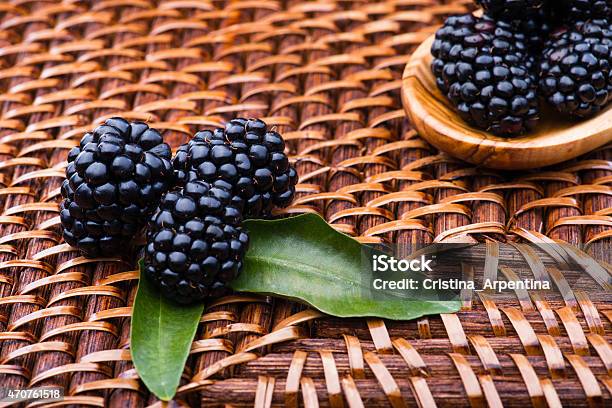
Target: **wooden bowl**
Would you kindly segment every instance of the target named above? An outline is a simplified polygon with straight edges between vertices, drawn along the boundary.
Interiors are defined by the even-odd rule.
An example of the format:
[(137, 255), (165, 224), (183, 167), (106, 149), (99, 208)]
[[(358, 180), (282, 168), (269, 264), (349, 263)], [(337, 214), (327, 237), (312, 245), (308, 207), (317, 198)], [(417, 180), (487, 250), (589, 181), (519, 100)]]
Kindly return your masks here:
[(530, 134), (516, 138), (502, 138), (470, 126), (460, 118), (450, 103), (437, 88), (430, 66), (433, 58), (430, 51), (435, 36), (430, 36), (413, 54), (404, 71), (402, 85), (402, 99), (405, 110), (413, 125), (422, 137), (438, 149), (468, 162), (492, 168), (514, 170), (541, 167), (558, 163), (574, 158), (612, 141), (612, 105), (594, 117), (580, 122), (572, 121), (560, 114), (549, 110), (542, 104), (542, 119), (537, 128)]

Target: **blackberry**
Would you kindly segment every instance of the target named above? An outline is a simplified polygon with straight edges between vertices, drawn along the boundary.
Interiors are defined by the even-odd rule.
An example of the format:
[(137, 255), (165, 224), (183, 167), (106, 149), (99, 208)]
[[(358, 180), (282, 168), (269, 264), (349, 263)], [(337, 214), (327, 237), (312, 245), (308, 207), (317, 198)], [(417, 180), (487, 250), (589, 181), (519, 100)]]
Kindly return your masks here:
[(91, 132), (85, 134), (79, 145), (69, 152), (66, 176), (61, 188), (63, 199), (60, 208), (60, 216), (65, 241), (88, 257), (105, 256), (114, 256), (124, 251), (155, 209), (161, 196), (171, 185), (173, 178), (170, 147), (164, 143), (161, 134), (144, 123), (136, 122), (130, 123), (120, 118), (111, 118)]
[(247, 120), (239, 118), (228, 122), (224, 129), (204, 130), (197, 133), (190, 142), (179, 147), (176, 153), (173, 163), (177, 180), (182, 183), (194, 180), (203, 180), (208, 182), (221, 181), (234, 193), (232, 204), (243, 211), (245, 218), (268, 217), (274, 207), (286, 207), (292, 201), (297, 181), (297, 174), (284, 152), (284, 141), (278, 132), (269, 130), (263, 121), (256, 119)]
[(559, 13), (562, 20), (571, 23), (585, 21), (591, 19), (607, 19), (612, 18), (612, 0), (556, 0), (554, 7), (551, 3), (551, 7), (555, 8)]
[(448, 17), (444, 26), (438, 30), (432, 49), (433, 56), (432, 69), (438, 86), (456, 108), (459, 114), (465, 121), (474, 126), (502, 136), (512, 136), (524, 133), (534, 128), (539, 119), (539, 107), (536, 93), (537, 83), (535, 72), (535, 61), (529, 54), (524, 35), (513, 31), (509, 23), (494, 20), (487, 16), (479, 18), (470, 14)]
[(553, 28), (555, 19), (549, 9), (542, 8), (520, 20), (513, 21), (512, 24), (514, 32), (519, 32), (523, 34), (525, 39), (525, 42), (532, 56), (533, 54), (539, 55), (543, 48)]
[(196, 180), (187, 182), (183, 187), (177, 187), (165, 194), (161, 201), (158, 211), (152, 216), (149, 226), (145, 251), (145, 273), (160, 289), (164, 295), (180, 303), (189, 303), (225, 293), (226, 284), (239, 275), (243, 265), (243, 258), (248, 245), (248, 236), (240, 226), (242, 217), (239, 209), (231, 205), (232, 193), (220, 183), (214, 184)]
[(544, 6), (545, 0), (475, 0), (477, 4), (483, 8), (487, 14), (498, 20), (511, 21), (521, 20), (540, 10)]
[(576, 118), (585, 118), (600, 112), (612, 98), (612, 25), (606, 20), (593, 20), (578, 25), (573, 29), (565, 29), (558, 32), (553, 35), (546, 47), (540, 67), (540, 79), (539, 88), (544, 98), (558, 111)]

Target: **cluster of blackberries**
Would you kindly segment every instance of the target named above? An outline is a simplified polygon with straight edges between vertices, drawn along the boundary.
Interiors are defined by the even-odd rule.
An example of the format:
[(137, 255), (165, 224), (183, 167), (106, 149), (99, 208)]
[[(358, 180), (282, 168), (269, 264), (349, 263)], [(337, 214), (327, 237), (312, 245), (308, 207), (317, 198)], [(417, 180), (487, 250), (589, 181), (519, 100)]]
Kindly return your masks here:
[(240, 273), (249, 239), (241, 224), (243, 219), (269, 217), (273, 208), (289, 206), (294, 196), (297, 174), (284, 152), (284, 142), (279, 133), (269, 130), (262, 120), (233, 119), (222, 129), (198, 132), (189, 142), (179, 147), (173, 159), (168, 145), (164, 143), (160, 134), (143, 123), (130, 123), (120, 118), (112, 118), (83, 137), (79, 146), (70, 151), (62, 190), (61, 219), (65, 241), (80, 250), (86, 257), (115, 256), (132, 247), (134, 238), (146, 227), (145, 265), (144, 272), (168, 297), (182, 303), (189, 303), (223, 293), (227, 284)]
[(155, 210), (161, 197), (173, 183), (173, 170), (171, 162), (171, 149), (163, 140), (159, 132), (143, 123), (130, 123), (120, 118), (112, 118), (83, 137), (79, 145), (69, 152), (65, 178), (61, 190), (64, 199), (59, 210), (65, 242), (79, 249), (87, 257), (113, 256), (124, 251)]
[(449, 17), (437, 33), (432, 48), (432, 68), (438, 87), (447, 97), (464, 120), (475, 127), (506, 137), (527, 133), (536, 126), (540, 118), (540, 98), (544, 99), (559, 112), (574, 118), (586, 118), (602, 110), (612, 99), (612, 0), (475, 0), (485, 10), (482, 18), (469, 14)]
[(159, 209), (151, 220), (147, 234), (147, 244), (145, 250), (145, 274), (169, 297), (181, 303), (188, 303), (223, 293), (227, 283), (236, 278), (243, 265), (243, 258), (247, 248), (249, 239), (247, 233), (241, 229), (242, 214), (240, 210), (232, 205), (232, 192), (221, 185), (217, 185), (198, 180), (188, 181), (183, 187), (176, 187), (163, 197)]
[(292, 201), (297, 181), (297, 174), (284, 152), (284, 141), (277, 132), (269, 130), (263, 121), (255, 119), (248, 120), (239, 118), (231, 121), (222, 129), (200, 131), (187, 143), (179, 147), (173, 160), (176, 179), (176, 188), (161, 199), (160, 209), (150, 222), (145, 259), (145, 272), (168, 296), (182, 303), (190, 302), (221, 293), (228, 282), (235, 278), (242, 268), (242, 259), (248, 244), (248, 235), (239, 227), (243, 218), (268, 218), (275, 207), (285, 207)]
[(238, 118), (231, 121), (226, 125), (225, 130), (219, 129), (212, 131), (207, 130), (198, 132), (190, 142), (180, 147), (176, 153), (173, 164), (176, 171), (179, 184), (194, 180), (202, 180), (210, 182), (224, 179), (234, 195), (233, 204), (243, 209), (244, 217), (268, 217), (273, 207), (285, 207), (290, 203), (294, 194), (297, 175), (295, 169), (291, 167), (287, 157), (284, 153), (285, 145), (281, 135), (274, 131), (269, 131), (262, 120), (247, 120)]
[(533, 73), (534, 61), (530, 58), (523, 35), (512, 30), (509, 24), (487, 17), (479, 18), (469, 14), (447, 18), (446, 25), (438, 31), (431, 51), (435, 58), (432, 65), (438, 86), (456, 107), (461, 117), (469, 123), (497, 134), (510, 135), (524, 132), (533, 128), (539, 119), (538, 103), (536, 94), (537, 81)]
[(553, 34), (544, 51), (540, 67), (540, 91), (547, 101), (560, 112), (569, 114), (581, 118), (592, 116), (602, 110), (612, 98), (612, 25), (609, 20), (589, 20), (574, 27), (567, 27)]

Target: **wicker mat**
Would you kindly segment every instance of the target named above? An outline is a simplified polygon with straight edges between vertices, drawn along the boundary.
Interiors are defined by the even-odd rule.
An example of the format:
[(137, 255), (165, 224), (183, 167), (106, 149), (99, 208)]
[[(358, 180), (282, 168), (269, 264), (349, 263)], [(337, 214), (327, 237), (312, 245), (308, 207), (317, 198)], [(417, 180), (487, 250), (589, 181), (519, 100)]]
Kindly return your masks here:
[[(610, 263), (612, 188), (612, 145), (579, 159), (542, 171), (506, 173), (475, 168), (434, 150), (412, 130), (400, 103), (401, 74), (411, 52), (447, 15), (470, 9), (469, 0), (445, 4), (435, 0), (341, 1), (91, 0), (39, 1), (17, 0), (0, 2), (0, 346), (0, 377), (3, 387), (58, 385), (66, 388), (65, 405), (142, 406), (159, 403), (139, 381), (129, 354), (129, 319), (138, 277), (134, 264), (117, 259), (84, 259), (63, 243), (59, 234), (58, 202), (67, 152), (93, 124), (115, 115), (151, 122), (175, 148), (197, 129), (220, 125), (233, 116), (261, 117), (284, 134), (300, 176), (297, 199), (285, 214), (318, 213), (336, 228), (365, 242), (429, 243), (466, 235), (491, 242), (524, 242), (551, 239), (590, 244), (584, 250)], [(207, 307), (176, 403), (192, 406), (344, 406), (530, 406), (582, 406), (611, 404), (612, 378), (612, 302), (608, 293), (577, 291), (563, 298), (515, 297), (501, 303), (474, 295), (460, 313), (424, 318), (409, 322), (331, 318), (293, 302), (265, 297), (240, 295), (226, 297)]]

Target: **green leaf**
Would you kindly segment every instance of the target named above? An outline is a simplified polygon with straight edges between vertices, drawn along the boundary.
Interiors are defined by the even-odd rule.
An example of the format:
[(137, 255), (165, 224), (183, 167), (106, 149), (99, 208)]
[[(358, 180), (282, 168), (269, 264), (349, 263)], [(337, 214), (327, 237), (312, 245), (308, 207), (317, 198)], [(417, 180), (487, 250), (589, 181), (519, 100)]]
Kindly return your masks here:
[[(250, 233), (251, 243), (245, 258), (245, 267), (241, 275), (232, 285), (234, 290), (272, 294), (305, 302), (326, 313), (341, 317), (358, 317), (373, 316), (392, 319), (412, 319), (428, 314), (456, 312), (461, 302), (425, 300), (418, 291), (380, 291), (374, 296), (369, 288), (372, 278), (363, 262), (368, 262), (373, 251), (353, 239), (336, 231), (317, 215), (307, 214), (291, 218), (270, 221), (260, 220), (250, 220), (243, 223)], [(141, 277), (133, 309), (131, 335), (131, 353), (137, 372), (149, 390), (162, 400), (170, 400), (175, 394), (204, 308), (203, 304), (187, 306), (177, 304), (164, 298), (153, 284), (143, 276), (141, 260)]]
[(374, 297), (370, 289), (371, 281), (363, 262), (368, 259), (362, 258), (368, 249), (350, 237), (335, 230), (321, 218), (313, 214), (306, 214), (291, 218), (267, 221), (263, 220), (248, 220), (243, 224), (250, 234), (250, 246), (245, 258), (245, 266), (239, 278), (232, 283), (233, 289), (239, 291), (265, 293), (303, 301), (325, 313), (340, 317), (362, 317), (369, 316), (401, 320), (413, 319), (427, 314), (450, 313), (460, 309), (460, 301), (423, 300), (418, 291), (378, 291)]
[(199, 304), (186, 306), (177, 304), (163, 297), (159, 291), (148, 279), (144, 278), (143, 265), (140, 261), (141, 276), (134, 304), (131, 325), (131, 353), (133, 362), (140, 377), (149, 390), (162, 400), (166, 401), (172, 399), (176, 391), (204, 308), (204, 304)]

